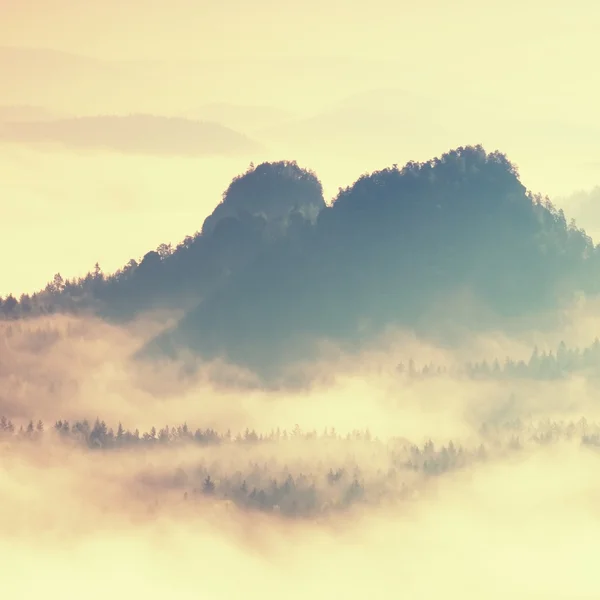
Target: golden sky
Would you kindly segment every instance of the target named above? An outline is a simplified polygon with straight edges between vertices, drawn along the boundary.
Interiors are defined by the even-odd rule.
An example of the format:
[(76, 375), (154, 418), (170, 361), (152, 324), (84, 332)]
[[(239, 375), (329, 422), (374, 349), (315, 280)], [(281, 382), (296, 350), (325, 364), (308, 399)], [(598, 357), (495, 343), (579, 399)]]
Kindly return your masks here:
[(566, 60), (585, 48), (592, 49), (600, 8), (592, 1), (550, 2), (539, 0), (511, 0), (485, 3), (475, 0), (413, 2), (376, 0), (366, 3), (351, 3), (338, 0), (307, 0), (301, 3), (276, 2), (260, 0), (254, 2), (223, 0), (219, 2), (191, 0), (105, 0), (101, 2), (82, 2), (78, 0), (2, 0), (3, 15), (0, 36), (5, 44), (47, 47), (117, 59), (130, 58), (182, 58), (210, 56), (246, 57), (279, 55), (397, 56), (407, 53), (418, 62), (425, 58), (447, 63), (450, 53), (469, 51), (473, 61), (506, 59), (507, 67), (516, 56), (522, 61), (526, 50), (557, 55), (560, 47)]
[[(116, 146), (128, 142), (120, 137), (113, 148), (85, 148), (88, 137), (101, 135), (96, 125), (75, 134), (67, 128), (62, 134), (79, 137), (62, 146), (41, 147), (27, 138), (0, 142), (0, 199), (4, 213), (0, 225), (0, 294), (36, 289), (59, 271), (66, 277), (83, 273), (99, 259), (109, 271), (165, 241), (176, 242), (199, 228), (232, 178), (252, 160), (287, 158), (317, 170), (329, 199), (363, 172), (412, 159), (424, 160), (456, 146), (481, 142), (490, 150), (500, 148), (519, 164), (525, 186), (554, 195), (594, 187), (600, 178), (600, 92), (597, 75), (597, 30), (600, 23), (600, 5), (590, 1), (552, 2), (529, 0), (483, 3), (476, 0), (356, 3), (321, 0), (294, 3), (270, 1), (123, 0), (0, 0), (0, 126), (8, 108), (30, 106), (41, 115), (80, 116), (142, 112), (160, 116), (186, 115), (218, 121), (264, 146), (264, 151), (233, 157), (181, 157), (166, 150), (164, 157), (125, 153)], [(160, 130), (165, 147), (177, 142), (177, 133)], [(22, 264), (14, 263), (14, 249), (26, 243)], [(118, 124), (112, 137), (125, 135)]]

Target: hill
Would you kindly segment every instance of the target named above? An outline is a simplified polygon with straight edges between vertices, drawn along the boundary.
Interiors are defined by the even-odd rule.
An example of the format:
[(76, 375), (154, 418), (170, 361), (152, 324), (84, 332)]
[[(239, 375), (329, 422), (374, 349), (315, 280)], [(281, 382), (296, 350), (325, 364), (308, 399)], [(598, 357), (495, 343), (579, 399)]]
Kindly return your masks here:
[(265, 251), (293, 225), (305, 221), (310, 224), (325, 206), (321, 184), (315, 174), (288, 160), (250, 166), (245, 173), (234, 179), (213, 212), (205, 221), (202, 230), (188, 236), (175, 248), (168, 244), (162, 244), (139, 259), (131, 259), (123, 268), (112, 274), (104, 274), (99, 264), (86, 277), (70, 280), (57, 273), (43, 291), (17, 299), (11, 295), (0, 301), (0, 314), (9, 319), (56, 312), (91, 312), (105, 318), (123, 321), (152, 309), (185, 309), (193, 307), (236, 272), (242, 270), (260, 253)]
[(515, 166), (500, 152), (487, 153), (479, 146), (456, 149), (426, 163), (409, 163), (401, 169), (396, 166), (364, 176), (339, 193), (332, 206), (322, 209), (314, 226), (298, 226), (257, 257), (183, 318), (178, 327), (157, 339), (151, 349), (161, 352), (186, 347), (207, 356), (223, 355), (257, 369), (276, 368), (288, 358), (296, 358), (309, 351), (303, 343), (321, 337), (354, 343), (381, 332), (390, 325), (408, 326), (425, 334), (441, 335), (439, 314), (448, 319), (452, 310), (443, 303), (460, 292), (473, 300), (464, 324), (470, 329), (494, 325), (498, 319), (525, 316), (557, 305), (576, 291), (597, 292), (598, 251), (589, 237), (546, 199), (530, 194), (521, 183)]
[(452, 325), (480, 329), (556, 307), (578, 292), (598, 293), (599, 251), (589, 237), (548, 200), (525, 190), (515, 166), (501, 152), (486, 152), (480, 145), (458, 148), (424, 163), (412, 162), (364, 175), (351, 186), (341, 190), (330, 207), (325, 205), (317, 176), (292, 162), (264, 163), (235, 179), (200, 232), (185, 239), (175, 250), (164, 245), (110, 277), (103, 276), (99, 267), (84, 280), (65, 283), (59, 274), (43, 293), (24, 302), (4, 301), (5, 315), (29, 313), (33, 304), (46, 310), (92, 310), (108, 318), (126, 319), (152, 308), (180, 308), (187, 312), (175, 328), (162, 334), (140, 352), (140, 356), (172, 355), (185, 348), (206, 357), (224, 356), (264, 373), (277, 371), (289, 359), (308, 356), (315, 339), (330, 339), (349, 344), (359, 343), (395, 324), (441, 338), (452, 333)]

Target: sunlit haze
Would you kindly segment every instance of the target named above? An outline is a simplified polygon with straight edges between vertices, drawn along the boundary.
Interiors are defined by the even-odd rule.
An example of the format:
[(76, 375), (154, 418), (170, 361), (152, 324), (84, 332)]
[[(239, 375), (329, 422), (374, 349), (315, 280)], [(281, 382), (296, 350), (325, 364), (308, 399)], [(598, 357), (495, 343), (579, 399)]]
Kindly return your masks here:
[[(151, 113), (157, 115), (191, 114), (203, 119), (203, 106), (212, 103), (241, 105), (247, 114), (229, 124), (231, 110), (206, 111), (211, 120), (243, 130), (267, 147), (264, 153), (252, 152), (242, 160), (225, 161), (208, 156), (186, 160), (138, 155), (126, 157), (107, 147), (87, 154), (77, 147), (44, 148), (22, 141), (3, 144), (0, 151), (1, 193), (4, 206), (1, 237), (2, 292), (31, 291), (46, 284), (58, 264), (64, 276), (82, 274), (98, 260), (109, 270), (163, 241), (178, 241), (216, 205), (229, 180), (250, 162), (272, 157), (293, 158), (318, 172), (330, 197), (364, 171), (438, 154), (457, 144), (480, 143), (505, 151), (519, 166), (526, 187), (553, 196), (591, 187), (598, 182), (600, 144), (594, 45), (600, 10), (592, 1), (549, 5), (538, 0), (512, 1), (493, 6), (474, 2), (393, 3), (377, 2), (350, 7), (340, 2), (287, 3), (199, 2), (189, 0), (80, 3), (73, 0), (4, 0), (0, 5), (0, 98), (4, 106), (24, 105), (68, 115)], [(253, 121), (253, 106), (271, 108), (272, 120)], [(26, 268), (15, 265), (12, 256), (17, 247), (21, 257), (37, 255)], [(132, 206), (145, 207), (131, 217)]]
[(12, 600), (43, 597), (245, 599), (569, 600), (600, 599), (595, 555), (600, 526), (600, 403), (600, 87), (598, 73), (599, 2), (543, 0), (391, 2), (191, 0), (0, 0), (0, 594)]

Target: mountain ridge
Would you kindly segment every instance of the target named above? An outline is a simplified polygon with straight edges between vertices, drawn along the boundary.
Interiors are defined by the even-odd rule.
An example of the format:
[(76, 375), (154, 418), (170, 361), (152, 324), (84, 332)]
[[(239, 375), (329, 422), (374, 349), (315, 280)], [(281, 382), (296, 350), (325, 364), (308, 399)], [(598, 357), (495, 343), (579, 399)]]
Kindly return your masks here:
[(589, 294), (599, 293), (600, 251), (589, 236), (546, 198), (530, 193), (521, 182), (517, 167), (501, 152), (487, 152), (479, 145), (459, 147), (423, 163), (409, 162), (401, 168), (396, 165), (364, 175), (338, 193), (331, 206), (326, 205), (317, 175), (289, 160), (252, 166), (233, 181), (201, 231), (184, 239), (176, 249), (164, 244), (110, 276), (103, 275), (99, 266), (80, 282), (65, 282), (59, 275), (35, 301), (51, 299), (62, 310), (89, 310), (109, 319), (128, 320), (147, 310), (173, 308), (186, 313), (175, 328), (160, 335), (138, 353), (139, 358), (188, 351), (207, 358), (223, 357), (258, 370), (276, 371), (288, 361), (310, 354), (314, 340), (329, 339), (356, 345), (390, 327), (407, 327), (432, 335), (442, 335), (440, 312), (459, 294), (473, 299), (472, 315), (465, 314), (463, 326), (475, 329), (538, 311), (556, 308), (580, 291)]

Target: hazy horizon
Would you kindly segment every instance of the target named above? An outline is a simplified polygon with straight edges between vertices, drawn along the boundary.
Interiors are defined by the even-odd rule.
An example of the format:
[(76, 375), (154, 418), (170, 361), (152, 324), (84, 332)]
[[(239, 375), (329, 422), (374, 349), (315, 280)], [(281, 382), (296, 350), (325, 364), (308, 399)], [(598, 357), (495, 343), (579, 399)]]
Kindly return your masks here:
[[(215, 122), (265, 147), (264, 152), (249, 151), (239, 159), (151, 157), (141, 152), (125, 157), (114, 148), (73, 146), (55, 126), (48, 143), (40, 146), (39, 137), (49, 136), (48, 127), (29, 126), (27, 136), (11, 134), (10, 144), (0, 138), (0, 171), (3, 175), (1, 194), (9, 203), (10, 226), (4, 219), (0, 239), (2, 294), (28, 292), (44, 286), (58, 270), (67, 278), (85, 273), (97, 261), (109, 272), (164, 242), (176, 242), (198, 229), (232, 179), (252, 161), (292, 159), (316, 171), (322, 181), (327, 201), (365, 172), (412, 160), (427, 160), (459, 145), (482, 143), (488, 150), (501, 149), (519, 166), (524, 184), (533, 191), (559, 198), (598, 186), (600, 167), (593, 161), (600, 151), (600, 118), (596, 112), (591, 46), (599, 9), (591, 3), (573, 2), (565, 14), (536, 1), (502, 4), (502, 10), (467, 1), (451, 7), (439, 1), (428, 7), (370, 4), (368, 10), (344, 10), (335, 2), (318, 3), (318, 20), (312, 16), (317, 4), (294, 7), (233, 4), (199, 4), (185, 0), (122, 5), (112, 1), (85, 7), (69, 0), (5, 2), (0, 7), (0, 134), (5, 123), (140, 113), (160, 117), (180, 117)], [(30, 228), (40, 233), (45, 249), (42, 262), (24, 272), (9, 259), (12, 249), (21, 246)], [(144, 204), (148, 215), (143, 227), (129, 219), (126, 207), (115, 214), (116, 196), (127, 206)], [(167, 147), (180, 136), (169, 124), (155, 139)], [(162, 198), (188, 190), (157, 213), (158, 189)], [(101, 232), (111, 225), (116, 228), (108, 249)], [(97, 138), (99, 133), (83, 129), (78, 139)], [(596, 231), (596, 222), (579, 224)], [(40, 213), (41, 204), (54, 207)], [(36, 212), (44, 226), (35, 225)]]
[(600, 4), (578, 0), (563, 6), (536, 0), (348, 4), (333, 0), (297, 4), (265, 2), (0, 0), (0, 556), (2, 588), (12, 600), (83, 592), (89, 597), (199, 598), (226, 600), (405, 598), (412, 600), (598, 600), (600, 594), (593, 558), (600, 521), (600, 488), (594, 476), (600, 458), (600, 130), (595, 52)]
[[(109, 272), (164, 242), (176, 242), (195, 231), (218, 202), (231, 179), (245, 170), (250, 161), (293, 159), (317, 172), (323, 183), (327, 201), (363, 173), (410, 160), (427, 160), (459, 144), (482, 143), (490, 150), (499, 149), (519, 166), (522, 180), (530, 190), (563, 199), (580, 190), (592, 190), (599, 182), (600, 167), (593, 162), (598, 150), (600, 119), (584, 107), (594, 94), (581, 91), (569, 99), (564, 81), (549, 94), (536, 88), (534, 76), (525, 89), (512, 75), (491, 65), (487, 71), (494, 77), (485, 79), (473, 64), (473, 74), (456, 77), (456, 93), (444, 93), (451, 70), (435, 73), (431, 62), (419, 62), (427, 72), (427, 79), (413, 79), (401, 56), (385, 53), (319, 60), (299, 47), (293, 60), (279, 54), (272, 59), (194, 54), (178, 59), (156, 56), (146, 62), (108, 53), (92, 60), (84, 43), (54, 44), (61, 52), (27, 49), (27, 27), (35, 27), (35, 21), (20, 22), (20, 9), (9, 9), (0, 34), (0, 68), (9, 75), (0, 82), (0, 120), (11, 125), (16, 120), (30, 123), (28, 137), (0, 143), (0, 171), (4, 174), (2, 196), (10, 200), (10, 226), (3, 220), (1, 242), (2, 294), (30, 292), (41, 287), (59, 270), (66, 278), (86, 273), (97, 261)], [(212, 121), (265, 146), (264, 152), (246, 152), (238, 159), (155, 157), (142, 153), (126, 155), (103, 146), (87, 149), (71, 145), (55, 126), (50, 146), (35, 140), (35, 122), (105, 115), (126, 116), (134, 113)], [(44, 263), (25, 273), (9, 259), (11, 249), (20, 246), (41, 203), (54, 209), (43, 214)], [(148, 217), (143, 230), (127, 218), (127, 208), (115, 216), (115, 196), (123, 197), (125, 206), (145, 202)], [(184, 188), (188, 192), (177, 199), (175, 215), (171, 203), (155, 217), (155, 188), (163, 198)], [(169, 125), (160, 132), (166, 149), (178, 135)], [(119, 233), (112, 236), (109, 250), (100, 232), (111, 223)], [(15, 32), (19, 23), (24, 35), (13, 41), (6, 28), (12, 18)], [(98, 134), (84, 129), (77, 135), (93, 137)], [(579, 223), (595, 232), (598, 223)], [(86, 183), (100, 180), (91, 193)], [(168, 78), (170, 85), (159, 85), (160, 78)], [(6, 47), (11, 40), (20, 46)], [(570, 213), (569, 202), (561, 204)], [(87, 232), (78, 231), (87, 222)]]

